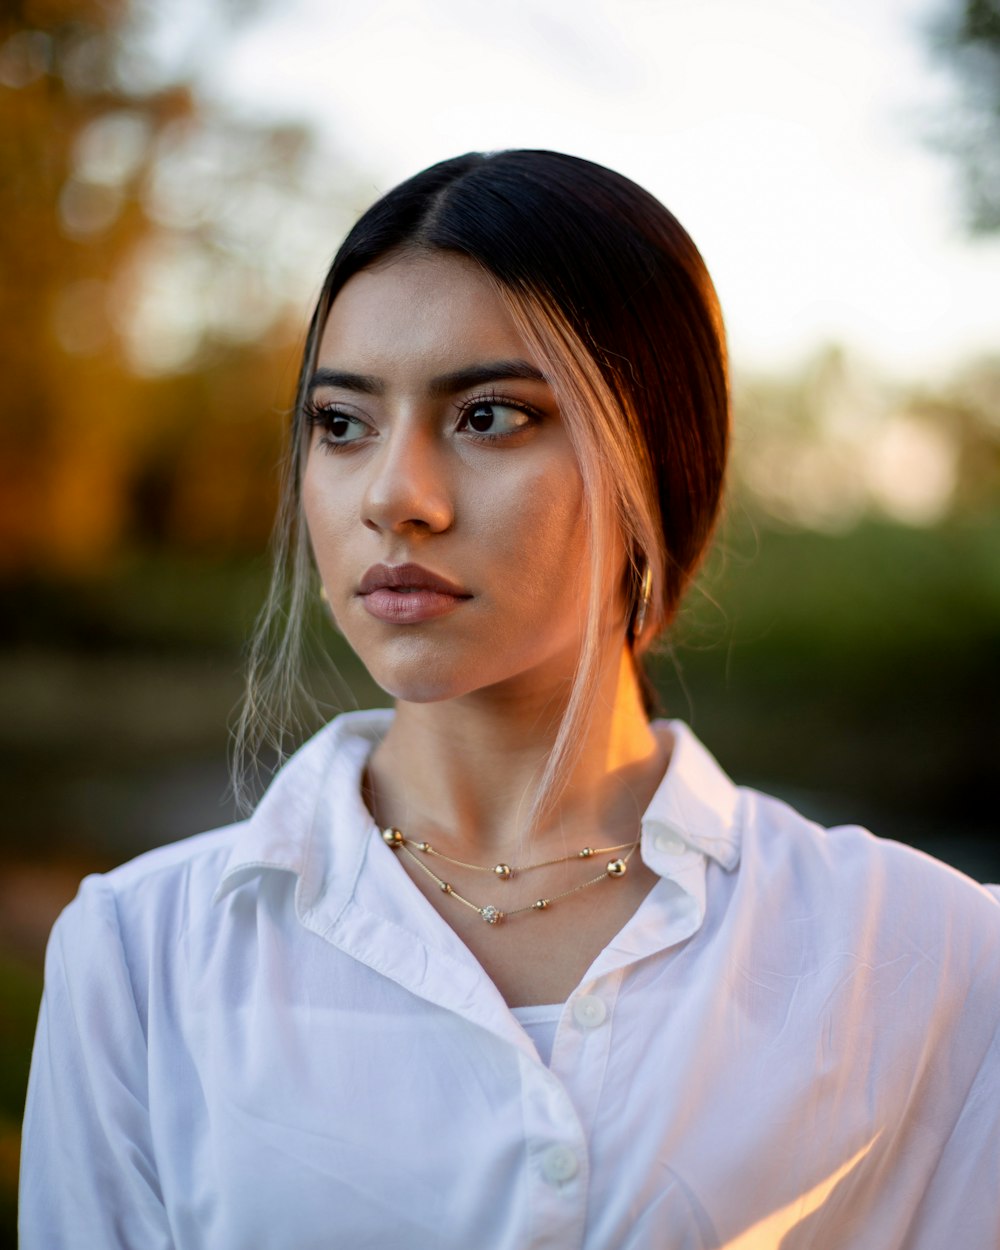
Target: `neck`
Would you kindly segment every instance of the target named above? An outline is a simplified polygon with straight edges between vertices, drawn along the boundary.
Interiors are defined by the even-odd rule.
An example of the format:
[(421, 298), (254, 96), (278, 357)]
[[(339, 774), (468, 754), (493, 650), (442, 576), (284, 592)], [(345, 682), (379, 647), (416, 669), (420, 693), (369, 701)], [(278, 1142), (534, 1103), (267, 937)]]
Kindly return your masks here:
[[(411, 838), (428, 840), (473, 857), (523, 859), (525, 822), (541, 775), (553, 745), (569, 693), (564, 684), (547, 690), (534, 683), (530, 690), (482, 692), (437, 704), (398, 703), (392, 727), (369, 761), (367, 799), (380, 826), (395, 825)], [(638, 836), (639, 819), (663, 773), (668, 751), (651, 729), (644, 711), (631, 656), (624, 648), (609, 655), (600, 670), (599, 681), (578, 752), (556, 801), (532, 835), (532, 853), (588, 843), (598, 836), (613, 844)]]

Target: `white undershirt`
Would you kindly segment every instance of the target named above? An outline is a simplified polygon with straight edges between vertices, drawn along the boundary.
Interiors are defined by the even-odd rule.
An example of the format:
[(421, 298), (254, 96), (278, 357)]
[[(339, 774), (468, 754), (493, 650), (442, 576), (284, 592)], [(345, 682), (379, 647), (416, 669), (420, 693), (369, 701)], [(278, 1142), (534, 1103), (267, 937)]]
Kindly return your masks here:
[(531, 1039), (535, 1046), (543, 1063), (549, 1067), (557, 1026), (563, 1010), (563, 1004), (545, 1004), (511, 1008), (512, 1014)]

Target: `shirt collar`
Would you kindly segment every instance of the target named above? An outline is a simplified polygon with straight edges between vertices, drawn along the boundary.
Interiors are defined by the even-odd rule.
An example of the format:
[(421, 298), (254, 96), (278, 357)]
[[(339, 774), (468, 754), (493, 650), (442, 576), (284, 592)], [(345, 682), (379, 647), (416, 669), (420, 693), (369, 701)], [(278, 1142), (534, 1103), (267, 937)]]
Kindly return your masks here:
[[(232, 848), (213, 900), (218, 901), (239, 885), (264, 870), (284, 870), (299, 876), (297, 899), (301, 908), (311, 906), (327, 884), (348, 874), (353, 881), (363, 857), (365, 839), (357, 837), (358, 831), (370, 829), (373, 821), (364, 804), (360, 788), (361, 775), (368, 756), (387, 731), (393, 718), (389, 708), (341, 714), (295, 753), (278, 772)], [(332, 830), (337, 857), (322, 855), (322, 830)]]
[[(331, 922), (350, 898), (370, 839), (358, 835), (372, 829), (372, 819), (361, 796), (360, 779), (368, 755), (389, 729), (393, 713), (388, 708), (342, 714), (311, 739), (282, 767), (233, 845), (214, 898), (220, 900), (245, 881), (267, 870), (287, 871), (297, 876), (296, 899), (300, 916), (324, 898), (326, 915)], [(709, 752), (682, 721), (656, 722), (656, 729), (668, 728), (674, 740), (670, 763), (642, 819), (641, 854), (645, 863), (661, 876), (676, 878), (697, 851), (731, 871), (740, 860), (739, 792)]]
[(661, 875), (674, 875), (672, 870), (678, 859), (690, 849), (700, 852), (731, 870), (737, 865), (740, 855), (741, 832), (739, 791), (709, 752), (686, 724), (678, 720), (656, 722), (654, 728), (667, 728), (673, 737), (673, 746), (669, 766), (642, 819), (641, 854), (648, 866)]

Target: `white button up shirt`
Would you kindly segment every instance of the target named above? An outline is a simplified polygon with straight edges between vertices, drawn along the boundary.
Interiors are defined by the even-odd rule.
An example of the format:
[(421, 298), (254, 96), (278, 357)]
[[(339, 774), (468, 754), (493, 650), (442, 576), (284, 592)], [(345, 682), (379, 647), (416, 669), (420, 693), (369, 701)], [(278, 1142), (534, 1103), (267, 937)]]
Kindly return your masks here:
[(88, 877), (52, 932), (26, 1115), (21, 1210), (23, 1250), (201, 1249), (646, 1250), (904, 1250), (996, 1250), (1000, 1237), (1000, 908), (992, 892), (924, 855), (850, 827), (824, 831), (776, 800), (733, 785), (689, 730), (673, 721), (673, 760), (642, 821), (641, 858), (661, 879), (559, 1011), (549, 1066), (472, 955), (415, 887), (374, 826), (360, 795), (361, 768), (392, 713), (340, 716), (287, 763), (249, 821), (151, 852), (106, 875)]

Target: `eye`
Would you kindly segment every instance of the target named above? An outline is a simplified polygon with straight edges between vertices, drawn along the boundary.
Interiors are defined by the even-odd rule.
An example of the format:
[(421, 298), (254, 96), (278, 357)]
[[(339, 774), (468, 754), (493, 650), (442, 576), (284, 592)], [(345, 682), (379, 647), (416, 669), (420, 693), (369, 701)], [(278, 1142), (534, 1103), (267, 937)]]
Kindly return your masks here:
[(311, 428), (320, 428), (324, 432), (319, 443), (324, 446), (334, 448), (359, 440), (365, 436), (369, 428), (365, 422), (354, 416), (332, 407), (324, 407), (309, 401), (304, 408), (304, 415)]
[(537, 417), (525, 409), (497, 400), (480, 400), (473, 401), (466, 405), (462, 413), (458, 428), (486, 438), (501, 438), (516, 434), (537, 422)]

